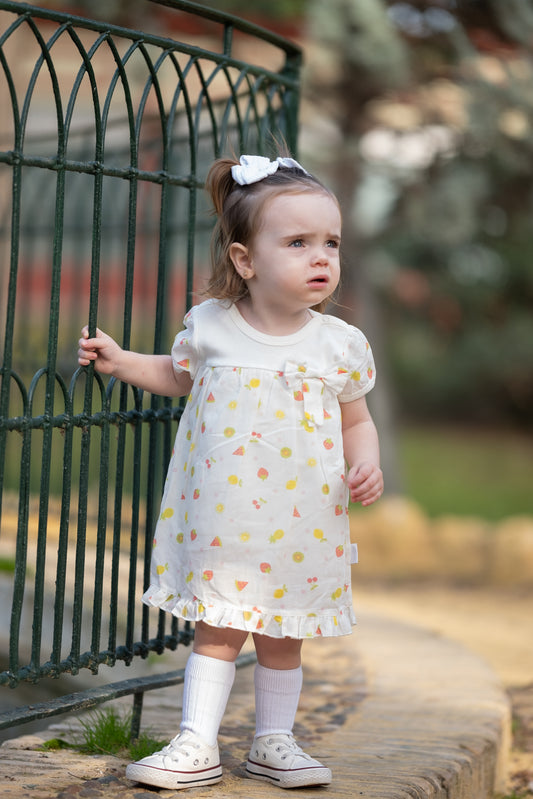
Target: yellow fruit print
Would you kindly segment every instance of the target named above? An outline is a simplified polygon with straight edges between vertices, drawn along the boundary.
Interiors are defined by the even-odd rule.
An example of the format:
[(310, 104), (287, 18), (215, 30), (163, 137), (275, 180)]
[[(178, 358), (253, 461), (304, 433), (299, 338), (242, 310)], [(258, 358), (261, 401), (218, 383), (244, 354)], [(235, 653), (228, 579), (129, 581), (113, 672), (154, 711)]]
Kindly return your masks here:
[(186, 582), (189, 583), (193, 578), (193, 573), (194, 572), (190, 571), (186, 578)]
[(228, 478), (228, 483), (229, 481), (230, 485), (238, 485), (240, 481), (237, 475), (230, 475)]
[(278, 615), (273, 617), (275, 622), (276, 621), (279, 624), (281, 624), (283, 620), (283, 617)]
[(282, 598), (287, 591), (288, 590), (286, 586), (285, 585), (281, 588), (276, 589), (273, 593), (274, 598), (278, 598), (276, 599)]
[(352, 380), (356, 381), (356, 382), (360, 381), (361, 377), (361, 375), (359, 371), (353, 371), (350, 376)]
[(233, 410), (237, 408), (237, 401), (235, 400), (233, 400), (228, 403), (228, 408)]
[(256, 378), (252, 378), (250, 381), (248, 386), (247, 387), (251, 388), (255, 388), (259, 387), (260, 383), (260, 379)]
[(304, 554), (301, 552), (294, 552), (292, 556), (293, 561), (297, 563), (301, 563), (304, 559)]
[(218, 503), (217, 505), (216, 503), (215, 509), (217, 513), (223, 513), (225, 508), (224, 504), (222, 503)]
[(307, 464), (308, 466), (313, 467), (317, 465), (317, 462), (315, 458), (311, 457), (309, 459), (308, 457)]
[(278, 419), (282, 419), (285, 418), (285, 414), (283, 410), (277, 410), (275, 413), (275, 417)]
[(323, 541), (327, 540), (324, 537), (324, 533), (322, 529), (316, 528), (313, 533), (314, 537), (318, 539), (319, 540)]
[(330, 490), (329, 486), (328, 484), (324, 484), (322, 487), (322, 492), (324, 495), (328, 495)]
[(247, 621), (251, 620), (252, 616), (252, 612), (250, 611), (244, 611), (243, 614), (244, 620)]
[(163, 564), (165, 565), (157, 565), (156, 570), (157, 574), (160, 576), (166, 571), (168, 570), (168, 563)]
[(311, 417), (307, 416), (308, 417), (300, 421), (300, 425), (303, 426), (305, 431), (310, 433), (315, 432), (315, 428), (314, 424), (310, 421)]
[(288, 481), (287, 481), (286, 485), (286, 489), (288, 490), (292, 490), (296, 488), (297, 484), (297, 478), (296, 478)]
[(280, 540), (284, 537), (284, 531), (280, 529), (279, 529), (274, 532), (272, 536), (271, 535), (268, 542), (273, 543)]
[(292, 450), (288, 447), (283, 447), (280, 451), (280, 453), (281, 457), (286, 459), (287, 458), (291, 457), (292, 453)]
[(331, 597), (333, 600), (337, 600), (342, 594), (342, 589), (343, 588), (339, 587), (331, 594)]
[(224, 436), (227, 438), (231, 438), (235, 433), (235, 429), (231, 427), (226, 427), (224, 430)]
[(164, 520), (170, 518), (174, 515), (174, 511), (173, 508), (169, 507), (165, 509), (164, 509), (161, 514), (161, 519)]
[(242, 542), (246, 542), (250, 540), (250, 533), (246, 532), (242, 532), (239, 537)]

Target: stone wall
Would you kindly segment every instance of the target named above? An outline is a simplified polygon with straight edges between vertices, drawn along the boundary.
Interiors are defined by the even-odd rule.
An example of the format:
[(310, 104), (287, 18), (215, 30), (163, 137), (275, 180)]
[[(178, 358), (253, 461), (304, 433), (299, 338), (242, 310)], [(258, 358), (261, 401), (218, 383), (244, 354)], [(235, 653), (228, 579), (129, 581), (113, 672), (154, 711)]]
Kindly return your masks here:
[(433, 519), (429, 518), (416, 503), (405, 497), (386, 497), (372, 507), (351, 512), (350, 520), (352, 541), (358, 544), (360, 562), (356, 568), (357, 579), (430, 580), (436, 579), (465, 584), (485, 584), (510, 587), (533, 587), (533, 516), (511, 516), (496, 524), (479, 518), (448, 515)]

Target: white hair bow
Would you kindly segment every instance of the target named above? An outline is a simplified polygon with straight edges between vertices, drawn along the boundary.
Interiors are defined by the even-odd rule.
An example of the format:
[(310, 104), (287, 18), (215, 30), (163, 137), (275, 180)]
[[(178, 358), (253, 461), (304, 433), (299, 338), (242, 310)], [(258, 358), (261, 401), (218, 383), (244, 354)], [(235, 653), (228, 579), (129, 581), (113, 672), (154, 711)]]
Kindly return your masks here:
[(287, 157), (279, 157), (274, 161), (270, 161), (268, 157), (251, 155), (244, 155), (240, 157), (240, 164), (232, 166), (231, 171), (233, 179), (240, 185), (246, 185), (257, 182), (275, 173), (279, 167), (292, 168), (298, 168), (306, 174), (310, 174), (295, 160)]

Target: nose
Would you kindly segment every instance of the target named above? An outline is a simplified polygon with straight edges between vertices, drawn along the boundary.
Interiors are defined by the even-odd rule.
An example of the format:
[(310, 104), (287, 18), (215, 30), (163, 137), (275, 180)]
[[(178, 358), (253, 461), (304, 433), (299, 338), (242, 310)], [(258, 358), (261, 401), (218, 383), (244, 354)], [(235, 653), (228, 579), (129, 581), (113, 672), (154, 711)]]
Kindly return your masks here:
[(329, 253), (327, 247), (320, 245), (313, 248), (311, 260), (312, 265), (321, 266), (329, 264)]

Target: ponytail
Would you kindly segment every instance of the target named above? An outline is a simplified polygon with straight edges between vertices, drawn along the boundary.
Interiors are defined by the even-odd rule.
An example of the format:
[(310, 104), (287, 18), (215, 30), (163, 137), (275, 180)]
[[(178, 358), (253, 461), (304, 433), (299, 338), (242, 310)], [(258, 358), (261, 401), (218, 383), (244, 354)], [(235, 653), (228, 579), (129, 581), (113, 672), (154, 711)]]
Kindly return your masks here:
[(219, 159), (213, 163), (208, 173), (206, 180), (205, 187), (212, 201), (214, 212), (219, 218), (222, 216), (225, 202), (235, 185), (231, 172), (231, 167), (239, 163), (235, 160), (227, 158), (228, 159)]

